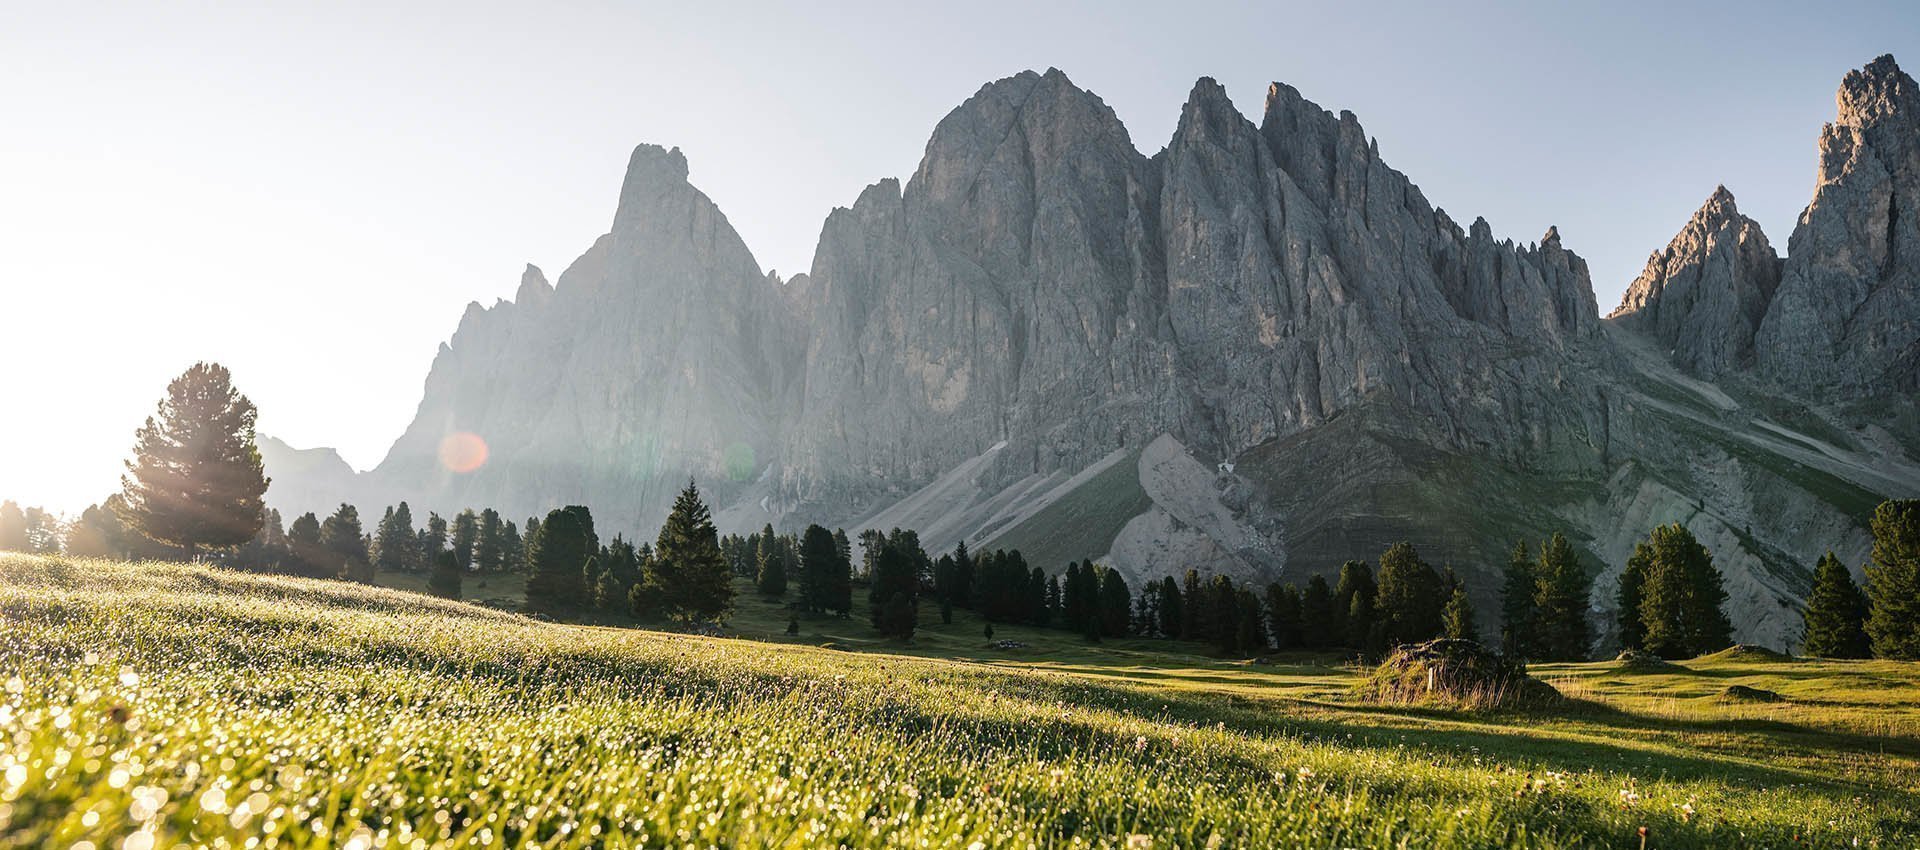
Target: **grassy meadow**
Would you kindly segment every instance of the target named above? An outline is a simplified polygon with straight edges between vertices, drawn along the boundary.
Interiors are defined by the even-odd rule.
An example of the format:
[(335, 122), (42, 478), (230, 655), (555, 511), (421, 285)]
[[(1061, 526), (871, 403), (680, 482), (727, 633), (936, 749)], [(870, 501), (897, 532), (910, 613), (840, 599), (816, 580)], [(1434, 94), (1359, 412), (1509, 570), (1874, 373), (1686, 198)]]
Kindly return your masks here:
[[(1143, 639), (1089, 645), (1062, 633), (997, 626), (995, 636), (1029, 646), (993, 650), (964, 611), (947, 627), (927, 605), (914, 643), (879, 642), (861, 620), (811, 620), (791, 639), (779, 605), (744, 594), (734, 625), (742, 637), (708, 638), (604, 626), (556, 624), (399, 590), (193, 567), (0, 555), (0, 847), (117, 850), (193, 847), (958, 847), (1920, 847), (1920, 666), (1890, 662), (1811, 662), (1730, 653), (1643, 673), (1609, 662), (1539, 666), (1534, 672), (1575, 699), (1568, 709), (1533, 715), (1368, 704), (1353, 695), (1363, 674), (1328, 659), (1279, 655), (1262, 663), (1218, 661), (1197, 647)], [(1732, 684), (1779, 693), (1781, 701), (1727, 700)], [(469, 595), (510, 597), (513, 588), (468, 585)]]

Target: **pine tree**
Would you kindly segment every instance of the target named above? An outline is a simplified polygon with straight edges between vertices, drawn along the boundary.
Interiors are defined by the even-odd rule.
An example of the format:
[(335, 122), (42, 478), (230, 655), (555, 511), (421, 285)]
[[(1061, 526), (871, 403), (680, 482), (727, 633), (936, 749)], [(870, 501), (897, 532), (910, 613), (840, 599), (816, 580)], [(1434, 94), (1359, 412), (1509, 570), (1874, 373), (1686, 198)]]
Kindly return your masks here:
[(402, 571), (411, 567), (414, 561), (414, 548), (417, 538), (411, 523), (411, 514), (403, 501), (397, 508), (389, 507), (376, 527), (375, 548), (376, 555), (375, 563), (381, 569), (393, 572)]
[(964, 607), (972, 604), (972, 592), (976, 570), (973, 559), (964, 540), (957, 543), (953, 556), (954, 568), (952, 580), (952, 593), (955, 604)]
[(1345, 636), (1339, 632), (1345, 612), (1335, 612), (1332, 592), (1324, 576), (1316, 574), (1310, 577), (1302, 596), (1301, 607), (1301, 646), (1309, 648), (1324, 648), (1342, 644)]
[(37, 554), (58, 554), (62, 549), (64, 532), (58, 517), (45, 509), (38, 507), (25, 509), (24, 515), (27, 539), (27, 551)]
[(1210, 630), (1212, 640), (1222, 653), (1230, 657), (1240, 655), (1244, 648), (1241, 641), (1239, 593), (1231, 578), (1225, 575), (1214, 575), (1207, 581), (1204, 597), (1207, 601), (1208, 620), (1213, 624)]
[(800, 546), (800, 575), (798, 603), (802, 610), (812, 613), (822, 613), (828, 610), (836, 584), (835, 577), (840, 568), (839, 553), (831, 533), (822, 526), (815, 524), (807, 527), (802, 535)]
[(1294, 584), (1269, 583), (1266, 589), (1266, 613), (1272, 636), (1272, 645), (1279, 650), (1300, 648), (1303, 643), (1302, 597), (1298, 588)]
[(1877, 507), (1869, 522), (1873, 537), (1872, 563), (1867, 570), (1867, 595), (1870, 601), (1870, 612), (1865, 626), (1875, 657), (1902, 660), (1920, 660), (1920, 500), (1887, 500)]
[(783, 598), (787, 589), (787, 555), (778, 538), (773, 535), (769, 524), (766, 537), (762, 544), (756, 574), (756, 589), (762, 595), (771, 599)]
[(1444, 589), (1441, 575), (1421, 559), (1411, 543), (1399, 542), (1389, 547), (1380, 557), (1376, 602), (1376, 606), (1384, 622), (1388, 645), (1419, 643), (1438, 637), (1443, 629), (1443, 611), (1451, 594)]
[(1871, 657), (1871, 645), (1865, 627), (1868, 610), (1867, 599), (1853, 579), (1849, 570), (1830, 550), (1818, 562), (1814, 571), (1814, 582), (1803, 613), (1803, 651), (1810, 656), (1830, 658), (1855, 659)]
[(1533, 653), (1533, 631), (1536, 614), (1534, 602), (1538, 584), (1534, 561), (1525, 541), (1515, 543), (1503, 572), (1501, 599), (1501, 651), (1506, 655), (1525, 659)]
[(473, 567), (476, 571), (487, 572), (496, 572), (502, 570), (504, 555), (503, 526), (499, 513), (491, 507), (480, 512), (476, 527), (472, 553)]
[(287, 530), (288, 546), (301, 574), (311, 577), (318, 577), (333, 574), (327, 565), (330, 560), (325, 555), (321, 540), (321, 524), (315, 513), (307, 512), (294, 520)]
[(1250, 588), (1242, 587), (1236, 590), (1236, 643), (1241, 654), (1255, 654), (1268, 648), (1268, 626), (1260, 598)]
[(1087, 627), (1087, 622), (1092, 613), (1093, 594), (1088, 592), (1089, 581), (1078, 561), (1069, 563), (1063, 575), (1062, 588), (1062, 625), (1068, 630), (1085, 633)]
[[(551, 511), (528, 546), (531, 569), (525, 588), (526, 606), (532, 611), (548, 614), (564, 613), (588, 607), (591, 601), (586, 567), (597, 551), (584, 518), (591, 515), (586, 508), (577, 505)], [(458, 547), (447, 553), (462, 571), (469, 569), (460, 563)]]
[(319, 545), (325, 553), (331, 573), (341, 578), (368, 583), (373, 581), (372, 567), (357, 510), (354, 506), (342, 502), (334, 514), (320, 524)]
[(1641, 650), (1645, 642), (1645, 631), (1641, 612), (1648, 569), (1653, 556), (1653, 548), (1645, 542), (1637, 543), (1623, 568), (1618, 580), (1615, 602), (1615, 621), (1621, 648), (1629, 650)]
[(1198, 571), (1194, 569), (1188, 569), (1185, 574), (1181, 594), (1181, 602), (1178, 606), (1180, 613), (1178, 636), (1184, 640), (1198, 641), (1207, 639), (1201, 628), (1201, 618), (1206, 607), (1203, 587)]
[(1103, 636), (1122, 637), (1128, 635), (1132, 594), (1124, 579), (1116, 569), (1102, 567), (1099, 571), (1099, 612)]
[(1584, 661), (1590, 655), (1592, 639), (1587, 617), (1591, 598), (1591, 578), (1580, 563), (1571, 545), (1562, 534), (1556, 532), (1542, 547), (1536, 569), (1536, 590), (1534, 606), (1535, 656), (1550, 661)]
[(30, 550), (25, 515), (19, 505), (12, 501), (0, 502), (0, 551), (26, 552)]
[(1046, 596), (1044, 602), (1046, 610), (1046, 620), (1048, 625), (1058, 625), (1064, 616), (1063, 590), (1058, 575), (1048, 578), (1046, 589)]
[[(1373, 628), (1376, 611), (1377, 585), (1371, 568), (1362, 561), (1348, 561), (1342, 564), (1334, 591), (1333, 609), (1338, 619), (1337, 630), (1340, 637), (1334, 642), (1354, 648), (1363, 648)], [(1353, 619), (1357, 611), (1362, 619)]]
[(1029, 610), (1029, 622), (1036, 627), (1046, 627), (1050, 624), (1052, 612), (1049, 606), (1047, 597), (1049, 580), (1044, 570), (1039, 567), (1034, 567), (1030, 570), (1026, 598), (1026, 603)]
[(1178, 583), (1170, 575), (1162, 578), (1159, 584), (1159, 598), (1157, 603), (1158, 629), (1162, 636), (1170, 638), (1182, 638), (1183, 612), (1182, 599)]
[(460, 567), (453, 552), (440, 552), (434, 559), (432, 571), (429, 578), (429, 592), (436, 596), (452, 599), (460, 599), (462, 594), (462, 584), (464, 571)]
[(718, 538), (710, 513), (694, 483), (690, 481), (677, 498), (654, 546), (651, 568), (643, 580), (644, 593), (669, 617), (683, 623), (723, 619), (732, 609), (734, 591), (729, 567), (719, 551)]
[(437, 564), (438, 555), (442, 552), (447, 550), (449, 539), (449, 529), (447, 521), (434, 512), (430, 512), (426, 527), (424, 539), (425, 545), (421, 555), (430, 562)]
[(1376, 612), (1365, 596), (1360, 594), (1353, 594), (1346, 615), (1342, 621), (1346, 630), (1340, 645), (1371, 655), (1375, 648), (1375, 644), (1384, 640), (1384, 623), (1376, 624), (1375, 616)]
[(869, 551), (872, 574), (869, 596), (872, 624), (882, 635), (904, 639), (912, 637), (917, 621), (917, 598), (918, 580), (912, 556), (894, 541), (882, 538), (877, 541)]
[(452, 524), (450, 544), (462, 569), (471, 571), (473, 567), (475, 545), (478, 537), (478, 516), (472, 509), (466, 509), (457, 514)]
[(263, 496), (268, 484), (255, 441), (256, 407), (232, 387), (230, 372), (218, 364), (199, 362), (169, 384), (166, 396), (137, 432), (133, 458), (126, 463), (128, 474), (122, 477), (122, 520), (152, 539), (182, 547), (191, 561), (202, 546), (223, 547), (242, 544), (257, 534), (263, 519)]
[(1470, 599), (1464, 587), (1455, 587), (1443, 613), (1443, 636), (1449, 639), (1479, 641), (1475, 615)]
[(1683, 525), (1675, 523), (1653, 529), (1647, 541), (1637, 546), (1635, 556), (1643, 559), (1644, 571), (1640, 606), (1643, 649), (1665, 658), (1687, 658), (1724, 648), (1731, 643), (1731, 625), (1721, 608), (1727, 598), (1718, 569), (1713, 564), (1710, 554)]

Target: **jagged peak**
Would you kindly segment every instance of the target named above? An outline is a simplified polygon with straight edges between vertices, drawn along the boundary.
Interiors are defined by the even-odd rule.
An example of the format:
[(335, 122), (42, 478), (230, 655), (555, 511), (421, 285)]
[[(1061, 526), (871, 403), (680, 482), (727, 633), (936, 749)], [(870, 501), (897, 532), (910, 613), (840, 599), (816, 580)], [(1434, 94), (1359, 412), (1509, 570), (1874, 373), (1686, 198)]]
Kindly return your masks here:
[(1920, 119), (1920, 87), (1913, 78), (1900, 69), (1890, 53), (1877, 58), (1861, 69), (1850, 71), (1844, 78), (1836, 96), (1838, 111), (1837, 124), (1864, 127), (1887, 118), (1904, 115), (1910, 120)]
[(542, 271), (535, 265), (530, 263), (526, 265), (514, 299), (515, 303), (523, 305), (540, 301), (552, 293), (553, 288)]
[(1561, 247), (1561, 236), (1556, 225), (1550, 225), (1538, 244), (1543, 248), (1550, 246), (1557, 248)]

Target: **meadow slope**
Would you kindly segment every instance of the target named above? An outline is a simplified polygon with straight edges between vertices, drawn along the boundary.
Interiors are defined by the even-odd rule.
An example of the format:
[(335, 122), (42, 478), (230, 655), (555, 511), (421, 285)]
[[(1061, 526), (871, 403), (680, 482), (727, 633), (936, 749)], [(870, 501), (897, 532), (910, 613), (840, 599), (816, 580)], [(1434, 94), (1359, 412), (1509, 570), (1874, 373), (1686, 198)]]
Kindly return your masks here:
[[(1008, 629), (1028, 650), (990, 650), (970, 622), (928, 627), (913, 647), (874, 642), (858, 622), (810, 621), (801, 640), (691, 637), (643, 630), (557, 624), (395, 590), (194, 567), (0, 556), (0, 847), (130, 850), (176, 847), (1008, 847), (1641, 847), (1680, 847), (1920, 847), (1920, 667), (1893, 663), (1780, 661), (1729, 654), (1657, 674), (1631, 674), (1610, 663), (1546, 666), (1537, 671), (1579, 701), (1553, 716), (1479, 715), (1432, 707), (1379, 707), (1354, 699), (1355, 672), (1302, 657), (1258, 665), (1215, 661), (1176, 645), (1136, 639), (1089, 647), (1059, 635)], [(1784, 702), (1728, 703), (1720, 695), (1732, 683), (1778, 691)], [(749, 598), (739, 621), (752, 633), (776, 607)]]

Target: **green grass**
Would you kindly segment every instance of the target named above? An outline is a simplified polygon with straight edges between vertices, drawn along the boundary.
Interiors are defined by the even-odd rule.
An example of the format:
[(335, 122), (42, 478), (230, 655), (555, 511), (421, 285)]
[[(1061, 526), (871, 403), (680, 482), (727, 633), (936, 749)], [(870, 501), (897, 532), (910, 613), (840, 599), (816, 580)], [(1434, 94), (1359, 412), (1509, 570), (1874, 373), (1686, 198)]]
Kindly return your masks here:
[[(1028, 650), (987, 650), (973, 621), (930, 627), (911, 646), (879, 642), (859, 621), (812, 620), (793, 644), (552, 623), (395, 590), (198, 568), (0, 555), (0, 846), (132, 850), (160, 847), (819, 847), (1637, 847), (1644, 826), (1650, 847), (1914, 847), (1920, 833), (1920, 670), (1913, 665), (1706, 659), (1657, 675), (1624, 675), (1609, 662), (1541, 668), (1581, 706), (1555, 715), (1479, 715), (1433, 706), (1383, 707), (1354, 699), (1355, 672), (1304, 656), (1266, 665), (1208, 659), (1189, 648), (1145, 639), (1088, 646), (1060, 633), (999, 629)], [(786, 622), (777, 603), (745, 597), (736, 626), (758, 635)], [(1717, 694), (1736, 682), (1783, 693), (1786, 703), (1720, 703)]]

